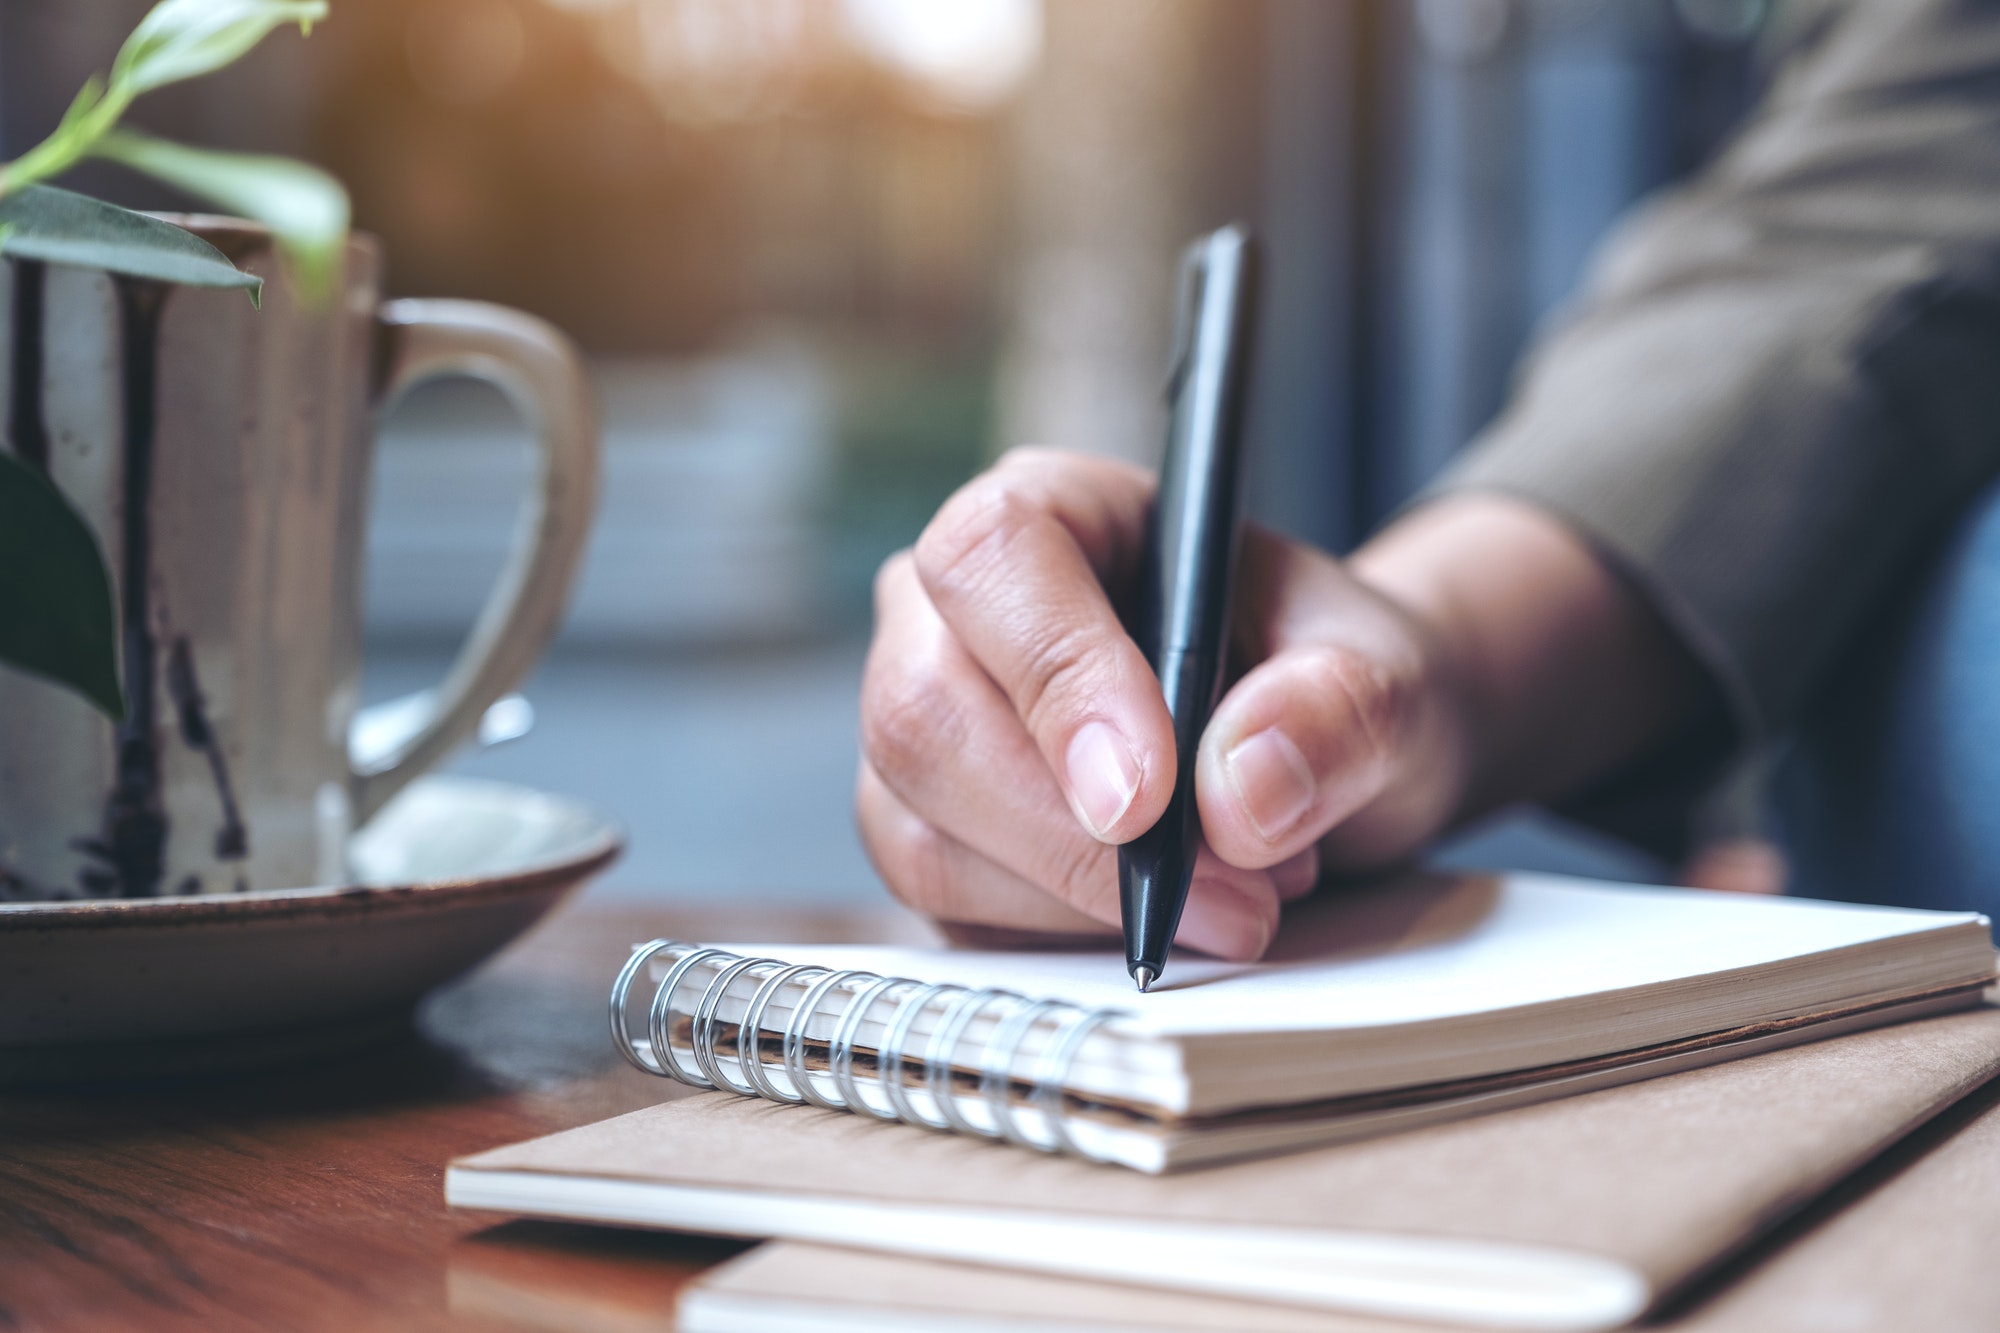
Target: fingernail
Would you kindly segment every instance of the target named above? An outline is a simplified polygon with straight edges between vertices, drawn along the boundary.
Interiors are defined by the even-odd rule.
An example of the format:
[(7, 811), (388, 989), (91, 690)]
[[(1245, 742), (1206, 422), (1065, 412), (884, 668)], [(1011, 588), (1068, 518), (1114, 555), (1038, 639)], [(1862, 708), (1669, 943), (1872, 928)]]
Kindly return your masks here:
[(1225, 769), (1249, 819), (1265, 839), (1275, 841), (1288, 833), (1314, 802), (1318, 785), (1302, 752), (1280, 729), (1270, 728), (1254, 734), (1229, 751), (1224, 760)]
[(1129, 745), (1110, 725), (1094, 721), (1083, 726), (1072, 739), (1065, 758), (1071, 799), (1076, 811), (1093, 833), (1102, 839), (1130, 806), (1137, 793), (1140, 770)]
[(1269, 943), (1271, 925), (1249, 899), (1226, 882), (1197, 877), (1192, 885), (1176, 934), (1176, 942), (1225, 959), (1245, 961), (1260, 957)]

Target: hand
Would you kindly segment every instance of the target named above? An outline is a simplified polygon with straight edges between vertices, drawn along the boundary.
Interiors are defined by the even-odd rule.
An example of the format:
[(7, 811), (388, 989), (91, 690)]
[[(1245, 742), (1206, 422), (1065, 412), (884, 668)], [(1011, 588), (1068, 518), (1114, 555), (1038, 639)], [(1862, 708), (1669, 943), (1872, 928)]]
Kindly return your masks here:
[[(1170, 718), (1149, 665), (1121, 625), (1114, 604), (1136, 576), (1155, 479), (1128, 464), (1021, 449), (959, 491), (909, 551), (890, 559), (877, 579), (877, 627), (863, 683), (858, 821), (876, 867), (900, 899), (943, 922), (1057, 933), (1115, 934), (1119, 921), (1115, 847), (1150, 827), (1167, 805), (1176, 769)], [(1311, 890), (1324, 857), (1350, 868), (1402, 858), (1456, 813), (1467, 781), (1465, 725), (1443, 641), (1412, 613), (1359, 581), (1332, 557), (1252, 528), (1241, 556), (1235, 614), (1238, 669), (1200, 744), (1196, 792), (1205, 836), (1178, 942), (1231, 959), (1257, 958), (1275, 933), (1281, 902)]]

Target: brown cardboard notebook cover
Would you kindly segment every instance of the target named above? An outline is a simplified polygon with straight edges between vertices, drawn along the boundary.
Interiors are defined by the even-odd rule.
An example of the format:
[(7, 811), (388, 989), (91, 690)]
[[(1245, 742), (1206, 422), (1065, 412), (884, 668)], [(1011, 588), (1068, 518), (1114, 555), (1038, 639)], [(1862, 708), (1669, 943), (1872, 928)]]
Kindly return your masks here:
[(2000, 1070), (2000, 1011), (1986, 1009), (1869, 1032), (1395, 1137), (1159, 1179), (866, 1120), (718, 1095), (694, 1097), (457, 1162), (446, 1186), (453, 1203), (629, 1224), (819, 1241), (1290, 1304), (1493, 1326), (1591, 1328), (1625, 1323), (1757, 1236)]
[[(1648, 1326), (1662, 1333), (1981, 1333), (2000, 1328), (2000, 1282), (1993, 1281), (1993, 1238), (2000, 1233), (2000, 1099), (1989, 1089), (1968, 1100), (1980, 1104), (1967, 1119), (1829, 1217), (1824, 1217), (1674, 1317)], [(681, 1294), (682, 1333), (737, 1333), (782, 1327), (790, 1333), (1198, 1333), (1416, 1333), (1417, 1325), (1261, 1303), (790, 1242), (771, 1242), (717, 1269)]]

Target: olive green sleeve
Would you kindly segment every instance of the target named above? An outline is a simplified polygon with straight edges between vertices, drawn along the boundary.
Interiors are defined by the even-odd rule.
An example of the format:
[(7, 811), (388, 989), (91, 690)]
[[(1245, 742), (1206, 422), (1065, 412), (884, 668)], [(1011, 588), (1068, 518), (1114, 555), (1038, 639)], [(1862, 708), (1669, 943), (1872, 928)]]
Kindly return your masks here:
[(1566, 519), (1643, 592), (1715, 679), (1744, 745), (1783, 733), (1927, 547), (2000, 464), (2000, 4), (1947, 0), (1864, 0), (1838, 9), (1784, 65), (1771, 97), (1725, 154), (1693, 182), (1645, 206), (1607, 242), (1577, 303), (1530, 353), (1509, 405), (1432, 490), (1508, 492)]

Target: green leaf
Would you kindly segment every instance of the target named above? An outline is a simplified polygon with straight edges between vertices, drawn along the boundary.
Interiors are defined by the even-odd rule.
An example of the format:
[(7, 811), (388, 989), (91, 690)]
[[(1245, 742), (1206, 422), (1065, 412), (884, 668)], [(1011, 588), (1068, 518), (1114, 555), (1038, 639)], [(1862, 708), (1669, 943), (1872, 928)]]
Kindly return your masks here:
[(303, 32), (328, 13), (325, 0), (162, 0), (140, 22), (118, 52), (109, 80), (113, 92), (128, 99), (170, 83), (197, 77), (227, 66), (252, 49), (275, 27), (296, 22)]
[(53, 137), (78, 131), (105, 99), (105, 83), (101, 76), (93, 74), (84, 83), (61, 119)]
[(195, 286), (247, 288), (255, 300), (262, 279), (237, 269), (220, 251), (187, 231), (167, 222), (54, 187), (33, 185), (0, 199), (0, 229), (5, 229), (0, 255), (81, 267), (98, 268), (121, 274)]
[(318, 303), (329, 297), (349, 226), (350, 208), (346, 192), (332, 176), (305, 163), (282, 157), (225, 153), (190, 147), (121, 129), (103, 139), (96, 154), (144, 172), (206, 200), (223, 209), (253, 219), (270, 228), (291, 264), (306, 299)]
[(78, 693), (114, 720), (122, 718), (125, 705), (117, 670), (114, 605), (108, 570), (90, 528), (44, 475), (10, 454), (0, 453), (0, 607), (0, 662), (43, 676)]
[(135, 97), (162, 86), (213, 72), (243, 56), (277, 26), (296, 22), (303, 33), (328, 11), (325, 0), (161, 0), (140, 22), (118, 52), (108, 81), (93, 76), (80, 90), (54, 132), (11, 163), (0, 163), (0, 198), (64, 172), (95, 150), (104, 136), (113, 131)]
[(130, 99), (109, 96), (103, 80), (94, 74), (82, 86), (52, 134), (17, 159), (0, 165), (0, 198), (62, 173), (82, 159), (94, 143), (116, 123)]

